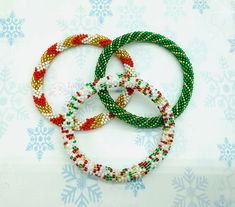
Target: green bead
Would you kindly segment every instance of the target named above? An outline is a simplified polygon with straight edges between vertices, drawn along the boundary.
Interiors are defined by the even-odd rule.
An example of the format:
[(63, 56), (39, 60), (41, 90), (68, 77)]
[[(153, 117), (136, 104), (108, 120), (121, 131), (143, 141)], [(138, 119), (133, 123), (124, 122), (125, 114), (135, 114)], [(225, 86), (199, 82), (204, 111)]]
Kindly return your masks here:
[[(150, 32), (144, 32), (136, 31), (138, 32), (129, 33), (119, 37), (115, 39), (112, 43), (105, 47), (103, 53), (99, 57), (95, 73), (95, 78), (101, 78), (105, 76), (105, 74), (108, 62), (113, 54), (121, 47), (134, 41), (154, 43), (163, 47), (173, 54), (179, 61), (183, 72), (183, 86), (181, 94), (178, 101), (175, 106), (173, 106), (172, 110), (175, 117), (176, 118), (184, 111), (190, 101), (193, 89), (194, 74), (192, 68), (192, 66), (189, 60), (184, 51), (173, 42), (162, 35)], [(162, 116), (149, 118), (145, 117), (140, 117), (130, 113), (118, 106), (112, 98), (107, 90), (98, 93), (101, 100), (109, 111), (120, 119), (125, 121), (130, 124), (140, 128), (153, 128), (158, 127), (163, 125), (163, 121)], [(151, 97), (153, 95), (148, 95)], [(140, 82), (137, 84), (141, 84)]]

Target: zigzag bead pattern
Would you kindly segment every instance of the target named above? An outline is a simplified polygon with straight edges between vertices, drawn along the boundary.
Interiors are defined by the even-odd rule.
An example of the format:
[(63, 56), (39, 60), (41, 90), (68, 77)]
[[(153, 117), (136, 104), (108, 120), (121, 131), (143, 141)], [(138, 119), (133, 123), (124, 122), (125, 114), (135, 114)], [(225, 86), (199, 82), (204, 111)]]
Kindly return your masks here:
[[(64, 40), (54, 44), (44, 52), (45, 53), (41, 56), (41, 60), (38, 66), (36, 66), (33, 75), (31, 84), (33, 89), (33, 98), (34, 102), (40, 113), (53, 123), (59, 126), (63, 123), (65, 117), (61, 114), (56, 114), (46, 99), (45, 95), (43, 91), (43, 84), (46, 73), (49, 68), (50, 64), (60, 53), (69, 48), (75, 47), (82, 44), (93, 45), (98, 46), (103, 48), (110, 44), (111, 40), (106, 37), (97, 34), (97, 35), (80, 34), (76, 35), (70, 36)], [(75, 130), (89, 130), (93, 129), (98, 128), (105, 124), (106, 122), (115, 117), (109, 112), (104, 112), (92, 118), (88, 118), (85, 120), (76, 120)], [(119, 58), (123, 65), (125, 70), (125, 75), (135, 76), (135, 72), (133, 66), (133, 62), (129, 54), (124, 50), (119, 50), (114, 54)], [(129, 99), (133, 92), (132, 90), (124, 90), (121, 95), (117, 98), (116, 103), (121, 107), (125, 107), (127, 104)]]
[[(65, 148), (70, 158), (78, 168), (90, 175), (98, 177), (107, 181), (119, 182), (134, 181), (146, 175), (153, 169), (157, 167), (161, 161), (165, 158), (169, 151), (174, 137), (174, 130), (175, 126), (173, 113), (168, 102), (157, 89), (142, 80), (138, 78), (122, 75), (117, 76), (109, 76), (96, 80), (92, 83), (88, 83), (83, 87), (72, 97), (67, 109), (65, 120), (62, 125), (61, 130), (63, 136)], [(124, 168), (120, 170), (111, 167), (96, 163), (86, 157), (77, 146), (78, 142), (74, 134), (74, 129), (76, 112), (78, 111), (80, 106), (89, 98), (93, 95), (101, 91), (113, 87), (121, 87), (128, 88), (139, 91), (152, 100), (157, 106), (163, 117), (162, 136), (155, 150), (143, 161), (129, 168)]]

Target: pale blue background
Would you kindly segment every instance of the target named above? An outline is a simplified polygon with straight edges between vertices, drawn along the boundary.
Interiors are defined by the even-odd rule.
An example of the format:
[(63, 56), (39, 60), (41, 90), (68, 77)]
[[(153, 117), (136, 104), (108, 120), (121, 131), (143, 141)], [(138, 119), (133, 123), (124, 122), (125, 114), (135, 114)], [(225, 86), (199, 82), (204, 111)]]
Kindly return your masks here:
[[(235, 57), (235, 0), (150, 0), (146, 1), (136, 0), (64, 0), (38, 1), (14, 0), (8, 1), (0, 0), (0, 201), (0, 206), (8, 207), (23, 206), (49, 207), (53, 206), (90, 207), (98, 206), (107, 207), (143, 206), (186, 207), (235, 207)], [(171, 153), (158, 169), (139, 181), (125, 184), (111, 184), (87, 177), (74, 168), (64, 151), (59, 128), (51, 124), (40, 115), (33, 104), (31, 96), (30, 82), (33, 71), (39, 60), (40, 56), (47, 47), (69, 35), (83, 33), (108, 35), (112, 39), (122, 34), (137, 30), (147, 30), (165, 35), (173, 40), (185, 50), (192, 62), (195, 74), (195, 85), (192, 99), (186, 111), (176, 121), (176, 134)], [(118, 167), (135, 163), (152, 151), (156, 145), (159, 135), (160, 129), (136, 129), (117, 120), (114, 120), (102, 128), (91, 132), (79, 133), (81, 147), (93, 159)], [(82, 46), (66, 52), (56, 59), (46, 77), (45, 90), (47, 97), (57, 111), (65, 110), (66, 102), (75, 91), (86, 82), (93, 80), (95, 65), (101, 49), (87, 46)], [(176, 102), (181, 90), (182, 78), (181, 70), (176, 60), (163, 49), (150, 44), (138, 44), (126, 46), (134, 60), (137, 73), (144, 79), (160, 89), (172, 105)], [(136, 94), (127, 109), (141, 115), (155, 114), (154, 106)], [(96, 97), (82, 108), (79, 115), (85, 118), (104, 109)], [(113, 57), (106, 73), (122, 72), (122, 65)]]

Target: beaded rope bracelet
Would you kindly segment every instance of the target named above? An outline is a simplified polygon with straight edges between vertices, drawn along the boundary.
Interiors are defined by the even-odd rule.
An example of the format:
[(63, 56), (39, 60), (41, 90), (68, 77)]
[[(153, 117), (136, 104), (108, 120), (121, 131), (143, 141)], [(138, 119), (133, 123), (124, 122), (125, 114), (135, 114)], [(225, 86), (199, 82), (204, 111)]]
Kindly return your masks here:
[[(154, 43), (165, 48), (173, 54), (178, 60), (181, 66), (183, 73), (183, 86), (181, 95), (178, 101), (172, 110), (175, 117), (177, 117), (184, 111), (188, 104), (192, 95), (193, 85), (194, 76), (191, 63), (183, 50), (179, 47), (172, 41), (161, 35), (150, 32), (132, 32), (119, 37), (112, 41), (112, 43), (108, 45), (104, 49), (98, 60), (95, 73), (95, 79), (101, 78), (105, 76), (108, 61), (110, 60), (112, 54), (116, 51), (121, 47), (134, 41)], [(116, 104), (110, 95), (107, 90), (103, 90), (97, 93), (101, 100), (107, 109), (114, 115), (128, 123), (137, 127), (142, 128), (152, 128), (160, 126), (163, 124), (163, 116), (155, 117), (142, 117), (134, 115), (128, 112)]]
[[(89, 83), (78, 91), (74, 97), (73, 95), (70, 102), (69, 102), (67, 111), (65, 116), (65, 120), (62, 125), (61, 129), (63, 136), (65, 148), (70, 158), (79, 168), (87, 173), (87, 174), (99, 177), (107, 181), (111, 181), (120, 182), (136, 180), (147, 174), (151, 170), (158, 166), (159, 162), (163, 160), (168, 153), (172, 144), (174, 135), (174, 116), (171, 110), (171, 108), (168, 102), (157, 89), (142, 80), (135, 77), (129, 77), (121, 75), (117, 76), (109, 76), (96, 80), (92, 83)], [(130, 168), (124, 168), (120, 170), (116, 170), (110, 167), (95, 163), (86, 157), (86, 155), (81, 152), (77, 145), (78, 143), (74, 134), (75, 117), (80, 105), (93, 95), (103, 90), (107, 90), (107, 88), (120, 87), (120, 86), (137, 90), (152, 100), (157, 106), (163, 117), (162, 137), (157, 147), (146, 159)]]
[[(33, 97), (35, 104), (41, 114), (43, 115), (53, 123), (59, 126), (63, 123), (64, 119), (63, 114), (55, 114), (52, 108), (48, 102), (42, 89), (46, 72), (49, 68), (50, 64), (55, 58), (58, 55), (63, 51), (69, 48), (75, 47), (82, 44), (93, 45), (97, 46), (104, 47), (111, 43), (111, 40), (104, 36), (96, 35), (81, 34), (79, 35), (74, 35), (69, 37), (64, 40), (53, 45), (45, 51), (41, 58), (39, 65), (35, 69), (32, 79)], [(89, 118), (85, 120), (77, 120), (75, 128), (77, 130), (88, 130), (98, 128), (105, 124), (106, 122), (115, 117), (109, 112), (104, 112), (92, 118)], [(133, 62), (129, 54), (124, 50), (118, 50), (115, 54), (121, 61), (124, 67), (126, 75), (135, 76), (135, 72), (133, 68)], [(121, 107), (125, 107), (129, 100), (130, 96), (133, 92), (132, 90), (124, 90), (121, 95), (117, 98), (116, 103)]]

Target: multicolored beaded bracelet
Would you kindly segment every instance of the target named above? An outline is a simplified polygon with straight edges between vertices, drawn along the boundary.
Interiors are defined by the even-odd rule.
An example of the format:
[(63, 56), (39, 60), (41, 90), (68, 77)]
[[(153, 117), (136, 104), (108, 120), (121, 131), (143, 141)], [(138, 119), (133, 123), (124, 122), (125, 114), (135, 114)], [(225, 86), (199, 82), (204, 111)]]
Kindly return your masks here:
[[(169, 151), (174, 137), (174, 126), (175, 128), (174, 117), (171, 108), (168, 102), (157, 89), (142, 80), (138, 78), (120, 75), (118, 76), (109, 76), (96, 80), (92, 83), (89, 83), (78, 91), (71, 99), (69, 103), (64, 122), (63, 123), (61, 129), (63, 136), (65, 148), (71, 160), (83, 171), (90, 175), (96, 176), (107, 181), (121, 182), (137, 180), (138, 179), (149, 173), (149, 171), (157, 167), (160, 162), (165, 158)], [(81, 152), (77, 145), (78, 143), (75, 137), (74, 133), (75, 117), (80, 105), (84, 103), (89, 98), (96, 93), (113, 87), (120, 87), (120, 86), (141, 92), (155, 103), (162, 114), (163, 118), (162, 136), (157, 147), (146, 159), (130, 168), (126, 168), (119, 170), (114, 169), (110, 167), (98, 164), (87, 158), (86, 155)]]
[[(96, 79), (104, 77), (106, 72), (107, 64), (111, 57), (111, 55), (121, 47), (134, 41), (154, 43), (165, 48), (173, 54), (178, 60), (181, 66), (183, 73), (183, 86), (181, 95), (177, 103), (172, 109), (175, 117), (177, 117), (184, 111), (188, 104), (192, 95), (193, 87), (194, 76), (191, 63), (183, 50), (179, 47), (172, 41), (161, 35), (150, 32), (132, 32), (119, 37), (112, 41), (112, 43), (108, 45), (104, 49), (98, 60), (95, 73), (95, 77)], [(134, 115), (128, 112), (116, 104), (106, 89), (102, 91), (98, 92), (99, 97), (107, 109), (120, 119), (130, 124), (140, 128), (154, 128), (163, 125), (163, 116), (155, 117), (142, 117)]]
[[(60, 53), (69, 48), (75, 47), (82, 44), (93, 45), (97, 46), (104, 47), (111, 43), (111, 40), (106, 37), (99, 35), (95, 35), (81, 34), (71, 36), (60, 42), (56, 43), (46, 50), (42, 56), (39, 65), (35, 69), (32, 79), (33, 97), (35, 104), (41, 114), (43, 115), (53, 123), (59, 126), (63, 123), (64, 119), (63, 114), (55, 114), (52, 108), (48, 102), (42, 89), (45, 75), (51, 63)], [(104, 112), (92, 118), (88, 118), (85, 120), (76, 120), (76, 130), (88, 130), (98, 128), (105, 124), (106, 122), (115, 117), (109, 112)], [(115, 54), (121, 61), (124, 67), (126, 75), (135, 76), (135, 72), (133, 68), (133, 62), (129, 54), (124, 50), (117, 50)], [(117, 99), (115, 103), (121, 107), (125, 107), (133, 91), (129, 90), (124, 90), (121, 95)]]

